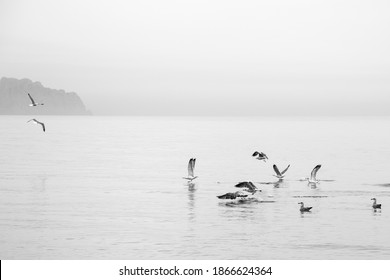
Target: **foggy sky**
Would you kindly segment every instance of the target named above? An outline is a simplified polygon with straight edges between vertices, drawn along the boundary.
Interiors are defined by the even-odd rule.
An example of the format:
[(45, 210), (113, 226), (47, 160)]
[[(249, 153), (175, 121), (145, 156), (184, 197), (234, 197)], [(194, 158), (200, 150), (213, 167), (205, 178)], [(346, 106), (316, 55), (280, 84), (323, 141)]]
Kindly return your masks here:
[(341, 114), (389, 114), (390, 94), (390, 2), (385, 0), (325, 1), (300, 0), (252, 1), (192, 1), (154, 0), (122, 1), (118, 0), (98, 1), (0, 0), (0, 76), (31, 79), (51, 88), (77, 92), (87, 106), (94, 114), (235, 115), (269, 114), (284, 115)]

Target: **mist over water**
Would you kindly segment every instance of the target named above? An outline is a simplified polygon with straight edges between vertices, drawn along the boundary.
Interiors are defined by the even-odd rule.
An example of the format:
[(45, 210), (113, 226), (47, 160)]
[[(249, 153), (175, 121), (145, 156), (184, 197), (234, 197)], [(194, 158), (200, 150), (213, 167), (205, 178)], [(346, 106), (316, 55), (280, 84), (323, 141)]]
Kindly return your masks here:
[[(45, 134), (38, 126), (26, 122), (26, 116), (0, 116), (0, 259), (390, 259), (390, 216), (387, 210), (390, 204), (390, 178), (389, 117), (329, 117), (308, 118), (240, 117), (111, 117), (86, 116), (80, 117), (46, 116), (39, 119), (47, 125)], [(215, 196), (238, 190), (233, 186), (240, 181), (252, 181), (263, 191), (255, 196), (261, 201), (275, 201), (272, 203), (228, 204)], [(316, 164), (323, 164), (316, 177), (325, 180), (313, 188), (298, 180), (309, 175)], [(187, 163), (190, 158), (196, 158), (195, 186), (191, 187), (181, 178), (187, 175)], [(282, 169), (291, 164), (282, 184), (259, 184), (267, 182), (276, 182), (272, 168), (273, 163)], [(255, 159), (250, 155), (256, 150), (265, 152), (270, 159), (265, 163)], [(313, 207), (311, 213), (300, 214), (299, 201)], [(374, 212), (371, 206), (373, 196), (383, 205), (383, 210)]]

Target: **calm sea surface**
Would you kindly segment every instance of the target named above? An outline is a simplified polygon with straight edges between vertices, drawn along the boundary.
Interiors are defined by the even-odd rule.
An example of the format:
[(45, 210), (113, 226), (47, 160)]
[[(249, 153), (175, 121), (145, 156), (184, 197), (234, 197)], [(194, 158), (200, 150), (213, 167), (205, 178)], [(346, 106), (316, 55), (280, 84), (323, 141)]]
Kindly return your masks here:
[[(42, 116), (37, 119), (46, 123), (47, 131), (43, 133), (40, 126), (27, 122), (29, 116), (0, 116), (0, 259), (390, 259), (390, 118), (371, 117), (329, 118), (278, 118), (256, 117), (251, 118), (167, 117), (86, 117)], [(263, 192), (255, 195), (261, 203), (233, 204), (217, 199), (217, 195), (235, 191), (234, 185), (241, 181), (253, 181)], [(197, 158), (195, 174), (199, 176), (192, 188), (181, 178), (187, 175), (187, 162), (192, 157)], [(316, 177), (324, 180), (314, 189), (298, 179), (308, 176), (316, 164), (323, 164)], [(282, 169), (292, 164), (282, 184), (260, 184), (275, 181), (272, 166), (275, 162)], [(259, 161), (250, 156), (256, 150), (265, 152), (270, 159), (266, 162)], [(311, 213), (300, 214), (299, 201), (313, 207)], [(376, 197), (384, 210), (373, 212), (371, 197)]]

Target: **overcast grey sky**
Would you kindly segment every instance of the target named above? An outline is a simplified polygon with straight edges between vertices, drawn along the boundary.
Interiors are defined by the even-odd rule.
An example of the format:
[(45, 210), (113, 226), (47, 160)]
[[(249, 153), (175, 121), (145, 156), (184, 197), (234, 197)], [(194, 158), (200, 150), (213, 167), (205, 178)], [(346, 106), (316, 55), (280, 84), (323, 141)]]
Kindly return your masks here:
[(121, 0), (56, 1), (44, 0), (0, 0), (0, 76), (30, 79), (41, 82), (44, 86), (78, 93), (92, 112), (96, 114), (212, 114), (234, 115), (241, 114), (388, 114), (390, 101), (390, 0), (329, 0), (323, 1), (281, 0), (265, 1), (255, 0), (225, 1)]

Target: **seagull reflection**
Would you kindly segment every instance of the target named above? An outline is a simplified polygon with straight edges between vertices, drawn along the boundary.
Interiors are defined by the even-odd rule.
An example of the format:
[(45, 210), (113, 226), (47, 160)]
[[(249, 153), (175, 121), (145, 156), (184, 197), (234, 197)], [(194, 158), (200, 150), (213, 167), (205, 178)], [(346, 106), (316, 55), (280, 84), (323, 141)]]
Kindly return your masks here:
[(279, 179), (278, 181), (272, 183), (275, 188), (279, 188), (285, 183), (283, 179)]
[(187, 186), (188, 184), (188, 190), (191, 191), (195, 191), (195, 186), (197, 185), (193, 182), (188, 182)]
[(272, 185), (276, 188), (282, 187), (285, 183), (286, 182), (282, 179), (277, 180), (279, 181), (271, 182), (258, 182), (258, 184), (271, 185)]
[(192, 182), (188, 182), (188, 208), (189, 212), (188, 213), (188, 217), (189, 221), (194, 221), (195, 219), (195, 200), (196, 184)]

